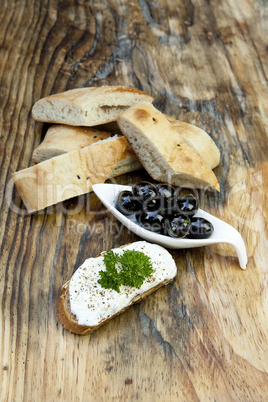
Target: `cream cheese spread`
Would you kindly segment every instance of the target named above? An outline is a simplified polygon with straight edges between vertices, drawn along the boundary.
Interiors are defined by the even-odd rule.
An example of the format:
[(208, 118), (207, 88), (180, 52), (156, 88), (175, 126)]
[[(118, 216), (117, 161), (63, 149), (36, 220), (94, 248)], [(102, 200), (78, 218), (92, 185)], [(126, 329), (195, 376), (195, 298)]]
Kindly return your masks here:
[(71, 312), (75, 315), (79, 325), (95, 326), (107, 319), (131, 304), (133, 299), (137, 296), (156, 286), (166, 280), (170, 280), (174, 278), (177, 272), (177, 268), (174, 260), (171, 255), (167, 250), (160, 246), (143, 241), (139, 241), (121, 248), (112, 249), (114, 253), (122, 253), (126, 249), (140, 251), (147, 255), (151, 258), (153, 269), (152, 275), (144, 281), (141, 287), (137, 288), (121, 285), (119, 293), (112, 289), (105, 289), (97, 282), (100, 278), (99, 272), (106, 269), (102, 256), (87, 259), (76, 271), (69, 282), (69, 295)]

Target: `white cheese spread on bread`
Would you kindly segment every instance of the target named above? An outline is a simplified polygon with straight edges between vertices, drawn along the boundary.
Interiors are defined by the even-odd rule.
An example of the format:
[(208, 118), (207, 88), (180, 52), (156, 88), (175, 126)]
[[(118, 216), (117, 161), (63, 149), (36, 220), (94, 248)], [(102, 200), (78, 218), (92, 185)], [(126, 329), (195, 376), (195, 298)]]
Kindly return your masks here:
[(69, 283), (69, 289), (70, 311), (75, 315), (79, 325), (95, 326), (112, 316), (132, 303), (134, 298), (159, 284), (164, 281), (173, 279), (177, 272), (177, 268), (174, 259), (167, 250), (160, 246), (143, 241), (139, 241), (123, 247), (113, 249), (113, 252), (120, 254), (126, 249), (139, 251), (142, 252), (151, 258), (153, 272), (151, 276), (145, 279), (142, 285), (138, 288), (121, 285), (120, 289), (120, 293), (112, 289), (105, 289), (97, 282), (100, 278), (100, 270), (105, 271), (106, 269), (103, 259), (103, 254), (95, 258), (89, 258), (79, 267), (72, 277)]

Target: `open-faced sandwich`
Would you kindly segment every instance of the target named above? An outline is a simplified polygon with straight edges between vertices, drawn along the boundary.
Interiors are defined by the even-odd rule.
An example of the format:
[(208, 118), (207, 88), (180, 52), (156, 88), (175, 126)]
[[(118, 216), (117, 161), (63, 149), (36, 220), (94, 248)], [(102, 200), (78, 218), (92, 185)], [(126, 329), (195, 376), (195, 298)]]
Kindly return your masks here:
[(177, 275), (177, 268), (173, 257), (167, 250), (160, 246), (143, 241), (140, 241), (101, 253), (98, 257), (87, 259), (76, 271), (68, 282), (63, 285), (59, 303), (59, 317), (61, 322), (66, 329), (77, 334), (87, 335), (123, 312), (132, 305), (140, 301), (164, 285), (168, 284)]

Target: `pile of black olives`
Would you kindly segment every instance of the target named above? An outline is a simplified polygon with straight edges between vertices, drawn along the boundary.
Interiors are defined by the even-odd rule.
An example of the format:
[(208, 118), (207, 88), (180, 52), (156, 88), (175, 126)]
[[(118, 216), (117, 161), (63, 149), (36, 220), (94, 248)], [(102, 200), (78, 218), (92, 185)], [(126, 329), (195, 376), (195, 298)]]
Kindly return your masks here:
[(116, 202), (116, 207), (120, 212), (126, 216), (136, 215), (135, 216), (140, 226), (153, 232), (168, 235), (174, 238), (180, 238), (185, 237), (193, 239), (204, 239), (210, 237), (214, 229), (212, 224), (204, 218), (194, 216), (198, 209), (198, 200), (191, 194), (182, 195), (177, 189), (170, 185), (161, 183), (157, 185), (144, 181), (133, 186), (132, 191), (121, 191), (118, 195)]

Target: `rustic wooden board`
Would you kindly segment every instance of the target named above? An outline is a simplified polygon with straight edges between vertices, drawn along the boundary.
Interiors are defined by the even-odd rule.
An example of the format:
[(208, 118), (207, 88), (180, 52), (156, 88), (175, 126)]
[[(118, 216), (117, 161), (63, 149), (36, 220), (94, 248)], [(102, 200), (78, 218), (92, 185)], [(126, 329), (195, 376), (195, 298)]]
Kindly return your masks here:
[[(1, 212), (1, 255), (0, 278), (1, 318), (0, 381), (1, 401), (60, 401), (153, 400), (176, 401), (265, 401), (268, 397), (267, 218), (268, 165), (267, 160), (267, 22), (268, 4), (266, 0), (224, 1), (118, 0), (63, 2), (34, 0), (30, 2), (3, 0), (1, 4), (0, 27), (0, 52)], [(246, 243), (249, 259), (247, 270), (241, 271), (232, 249), (223, 245), (209, 248), (171, 251), (179, 269), (175, 281), (89, 336), (79, 337), (64, 330), (58, 320), (57, 307), (61, 286), (85, 259), (111, 247), (137, 240), (136, 236), (120, 225), (92, 194), (65, 203), (30, 216), (26, 212), (12, 182), (12, 172), (31, 165), (32, 152), (43, 138), (46, 126), (31, 120), (31, 108), (34, 102), (46, 95), (78, 87), (123, 84), (137, 87), (156, 97), (156, 107), (168, 114), (201, 127), (211, 135), (221, 150), (221, 164), (215, 171), (221, 185), (220, 195), (200, 193), (202, 207), (229, 222), (240, 231)], [(119, 177), (117, 182), (129, 184), (147, 177), (144, 171)]]

